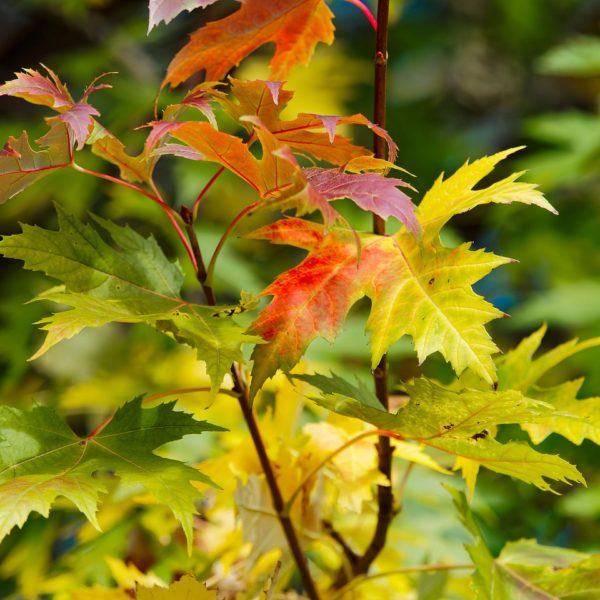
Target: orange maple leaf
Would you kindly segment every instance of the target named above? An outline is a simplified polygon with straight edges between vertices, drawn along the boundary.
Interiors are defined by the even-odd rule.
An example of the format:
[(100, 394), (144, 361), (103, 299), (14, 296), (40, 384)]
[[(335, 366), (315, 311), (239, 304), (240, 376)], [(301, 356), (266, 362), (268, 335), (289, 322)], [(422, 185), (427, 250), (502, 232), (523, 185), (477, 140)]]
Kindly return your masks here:
[(205, 80), (220, 80), (245, 57), (264, 44), (273, 42), (277, 48), (270, 64), (272, 79), (284, 79), (296, 64), (308, 62), (318, 42), (332, 44), (334, 36), (333, 15), (323, 0), (239, 0), (243, 3), (240, 9), (228, 17), (208, 24), (193, 34), (189, 42), (175, 57), (169, 67), (164, 83), (175, 87), (202, 70), (206, 70)]

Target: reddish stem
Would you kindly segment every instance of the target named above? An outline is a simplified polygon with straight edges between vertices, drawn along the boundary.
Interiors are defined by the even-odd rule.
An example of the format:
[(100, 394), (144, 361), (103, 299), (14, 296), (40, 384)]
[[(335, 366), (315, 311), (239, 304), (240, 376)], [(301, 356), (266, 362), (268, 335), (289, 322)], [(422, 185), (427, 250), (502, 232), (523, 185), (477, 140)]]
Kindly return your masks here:
[(92, 439), (98, 435), (112, 420), (113, 419), (113, 415), (109, 415), (106, 419), (99, 424), (91, 433), (81, 441), (86, 442)]
[(203, 198), (208, 191), (224, 171), (226, 167), (221, 166), (215, 174), (211, 178), (201, 191), (195, 201), (192, 209), (193, 221), (194, 223), (197, 218), (198, 209)]
[(164, 208), (171, 209), (166, 203), (155, 195), (134, 184), (118, 178), (80, 166), (73, 162), (72, 166), (76, 171), (109, 181), (129, 188), (149, 198), (160, 205)]
[(349, 3), (354, 5), (360, 9), (364, 14), (375, 31), (377, 31), (378, 26), (377, 21), (375, 17), (367, 5), (361, 0), (345, 0)]
[(82, 167), (73, 162), (71, 165), (76, 171), (86, 174), (118, 184), (133, 190), (147, 197), (160, 206), (170, 221), (174, 229), (182, 243), (194, 268), (197, 269), (197, 262), (190, 244), (177, 219), (178, 216), (174, 209), (163, 200), (155, 186), (153, 186), (156, 192), (155, 194), (151, 193), (136, 185), (118, 178), (99, 172)]

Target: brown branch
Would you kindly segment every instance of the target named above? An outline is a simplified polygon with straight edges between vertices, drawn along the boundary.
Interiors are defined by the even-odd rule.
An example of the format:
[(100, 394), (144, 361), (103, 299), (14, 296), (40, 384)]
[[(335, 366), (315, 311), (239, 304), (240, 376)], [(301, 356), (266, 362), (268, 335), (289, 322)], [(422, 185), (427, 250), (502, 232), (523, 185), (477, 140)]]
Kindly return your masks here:
[[(390, 484), (386, 486), (378, 486), (377, 494), (378, 500), (378, 516), (375, 530), (371, 541), (362, 557), (357, 561), (354, 571), (355, 575), (366, 573), (372, 563), (384, 547), (386, 542), (388, 529), (394, 517), (393, 494), (391, 482), (392, 468), (392, 449), (389, 437), (381, 436), (378, 441), (378, 466), (380, 471), (388, 480)], [(385, 129), (386, 120), (388, 40), (389, 0), (378, 0), (377, 15), (376, 46), (374, 65), (374, 123)], [(376, 395), (385, 408), (389, 409), (388, 374), (387, 356), (384, 355), (373, 374)], [(380, 136), (374, 134), (374, 150), (376, 158), (385, 158), (386, 154), (385, 140)], [(385, 235), (385, 220), (374, 214), (373, 223), (373, 230), (376, 234)]]
[[(377, 491), (378, 512), (376, 526), (370, 542), (363, 554), (351, 562), (354, 576), (365, 574), (386, 544), (387, 533), (395, 514), (393, 493), (391, 484), (393, 450), (389, 437), (380, 436), (377, 445), (379, 471), (391, 482), (386, 486), (378, 486)], [(389, 0), (378, 0), (376, 39), (376, 47), (374, 61), (374, 123), (385, 129), (386, 121), (386, 100), (387, 80)], [(385, 354), (373, 373), (376, 396), (385, 408), (389, 409), (388, 372), (387, 356)], [(386, 158), (386, 141), (375, 133), (373, 147), (376, 158)], [(373, 233), (385, 236), (385, 220), (373, 214)], [(348, 583), (348, 575), (344, 570), (340, 570), (333, 584), (334, 588), (340, 588)]]
[[(256, 420), (253, 412), (248, 390), (241, 367), (238, 363), (233, 363), (231, 370), (235, 391), (238, 395), (239, 404), (244, 418), (246, 422), (271, 494), (274, 510), (283, 530), (293, 557), (297, 566), (306, 594), (310, 600), (320, 600), (320, 598), (295, 528), (285, 508), (285, 504), (269, 458)], [(217, 303), (214, 291), (206, 282), (206, 269), (199, 246), (192, 220), (192, 212), (185, 208), (182, 213), (198, 265), (197, 278), (203, 288), (208, 304), (213, 306)]]

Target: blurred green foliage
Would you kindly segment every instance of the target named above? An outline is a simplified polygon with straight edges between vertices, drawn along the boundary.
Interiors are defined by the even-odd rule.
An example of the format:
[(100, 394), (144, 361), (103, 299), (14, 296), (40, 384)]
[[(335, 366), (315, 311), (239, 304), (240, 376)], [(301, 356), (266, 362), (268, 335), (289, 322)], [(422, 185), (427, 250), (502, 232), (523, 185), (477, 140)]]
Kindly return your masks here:
[[(546, 344), (600, 335), (600, 22), (600, 3), (592, 0), (408, 0), (396, 3), (390, 45), (388, 128), (400, 147), (399, 164), (416, 175), (414, 186), (423, 193), (441, 171), (451, 172), (466, 160), (522, 143), (529, 146), (505, 166), (506, 173), (525, 168), (560, 213), (559, 217), (528, 207), (494, 207), (460, 217), (447, 242), (469, 241), (520, 261), (485, 280), (478, 290), (513, 317), (492, 327), (501, 347), (508, 348), (545, 321), (550, 325)], [(147, 37), (147, 3), (143, 0), (23, 0), (0, 3), (0, 80), (10, 79), (14, 71), (47, 63), (77, 93), (99, 73), (118, 71), (109, 78), (114, 87), (95, 96), (103, 123), (135, 149), (144, 139), (137, 127), (152, 119), (155, 95), (170, 58), (194, 28), (235, 6), (227, 2), (177, 18), (168, 28), (161, 26)], [(85, 431), (111, 409), (137, 394), (198, 384), (204, 376), (174, 343), (144, 328), (107, 327), (61, 344), (36, 364), (25, 362), (42, 340), (32, 324), (45, 314), (45, 306), (24, 303), (48, 286), (47, 281), (6, 260), (0, 263), (0, 391), (2, 402), (23, 406), (39, 401), (63, 407), (75, 428)], [(72, 551), (74, 532), (81, 523), (68, 510), (54, 512), (50, 520), (33, 519), (0, 548), (0, 597), (8, 597), (17, 586), (24, 590), (51, 568), (50, 585), (67, 568), (78, 572), (81, 583), (109, 583), (111, 572), (91, 563), (100, 552), (146, 560), (158, 575), (195, 568), (197, 574), (211, 567), (201, 555), (187, 558), (177, 546), (157, 560), (154, 519), (168, 519), (158, 506), (144, 514), (124, 501), (120, 520), (113, 519), (100, 537)], [(566, 491), (561, 499), (486, 472), (480, 478), (474, 505), (487, 523), (486, 535), (491, 548), (498, 551), (507, 540), (525, 537), (587, 551), (600, 551), (600, 449), (588, 443), (578, 447), (553, 436), (541, 444), (545, 452), (557, 453), (580, 467), (590, 486)], [(90, 209), (103, 216), (131, 223), (142, 233), (153, 232), (170, 256), (178, 255), (186, 271), (190, 294), (196, 294), (192, 272), (159, 208), (122, 189), (69, 172), (55, 174), (0, 208), (0, 234), (16, 233), (18, 221), (54, 224), (53, 199), (81, 217)], [(324, 113), (371, 112), (370, 81), (372, 33), (355, 6), (336, 0), (337, 45), (319, 49), (312, 67), (295, 72), (288, 87), (298, 90), (293, 109)], [(418, 469), (408, 486), (405, 513), (391, 535), (402, 545), (423, 550), (415, 559), (463, 556), (460, 547), (463, 537), (435, 475)], [(301, 256), (294, 251), (233, 238), (219, 260), (217, 286), (222, 298), (234, 301), (240, 286), (254, 293)], [(308, 357), (344, 372), (368, 373), (363, 306), (357, 306), (333, 349), (319, 340)], [(247, 204), (247, 191), (225, 174), (204, 200), (199, 229), (200, 244), (212, 250), (226, 224)], [(157, 177), (175, 206), (189, 205), (215, 170), (214, 165), (163, 160)], [(34, 136), (43, 132), (42, 110), (4, 97), (0, 107), (0, 139), (27, 129)], [(585, 396), (600, 396), (600, 350), (590, 350), (567, 361), (551, 377), (559, 381), (586, 375)], [(393, 375), (405, 379), (418, 373), (410, 342), (401, 342), (391, 352)], [(444, 379), (449, 372), (441, 360), (426, 363), (425, 373)], [(349, 206), (344, 211), (357, 227), (370, 227), (365, 215)], [(263, 68), (260, 54), (241, 70), (247, 78)], [(260, 217), (250, 217), (239, 233), (261, 224)], [(26, 541), (35, 538), (35, 559)], [(102, 168), (93, 156), (85, 166)], [(174, 92), (161, 94), (162, 106)]]

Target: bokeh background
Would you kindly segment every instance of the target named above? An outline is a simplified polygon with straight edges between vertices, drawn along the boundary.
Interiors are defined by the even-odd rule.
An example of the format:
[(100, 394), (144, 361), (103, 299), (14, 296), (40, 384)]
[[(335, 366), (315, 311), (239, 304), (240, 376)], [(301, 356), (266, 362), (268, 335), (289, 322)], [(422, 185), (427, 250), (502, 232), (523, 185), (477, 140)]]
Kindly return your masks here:
[[(600, 36), (600, 2), (596, 0), (410, 0), (394, 2), (390, 52), (388, 129), (400, 147), (399, 164), (415, 175), (411, 182), (422, 194), (442, 171), (451, 172), (465, 161), (512, 146), (528, 146), (501, 166), (500, 173), (527, 170), (526, 178), (537, 183), (561, 214), (557, 217), (534, 207), (488, 206), (454, 220), (447, 237), (449, 243), (465, 240), (519, 260), (484, 280), (479, 291), (513, 317), (491, 325), (494, 336), (505, 350), (546, 321), (549, 327), (545, 345), (600, 335)], [(147, 2), (140, 0), (3, 0), (0, 4), (0, 81), (12, 78), (14, 71), (44, 63), (57, 72), (76, 96), (98, 73), (118, 71), (110, 80), (114, 88), (94, 95), (105, 126), (123, 136), (132, 152), (142, 144), (144, 134), (134, 128), (152, 119), (152, 104), (169, 60), (193, 29), (232, 10), (236, 3), (223, 1), (206, 10), (187, 13), (147, 34)], [(42, 340), (33, 323), (47, 314), (48, 305), (25, 303), (50, 284), (43, 277), (23, 271), (15, 261), (0, 261), (0, 394), (2, 402), (24, 407), (38, 401), (57, 405), (81, 431), (119, 404), (137, 394), (195, 385), (203, 376), (189, 354), (145, 328), (105, 327), (61, 344), (38, 362), (26, 362)], [(600, 449), (587, 442), (578, 447), (552, 435), (542, 447), (577, 464), (588, 480), (588, 488), (562, 489), (560, 498), (488, 473), (482, 474), (474, 500), (493, 548), (499, 549), (506, 540), (525, 537), (586, 550), (600, 550)], [(355, 7), (340, 0), (333, 1), (338, 37), (333, 47), (320, 47), (309, 68), (297, 68), (287, 85), (297, 93), (289, 110), (330, 114), (371, 113), (371, 63), (374, 39), (368, 24)], [(54, 224), (53, 200), (82, 216), (90, 210), (155, 234), (169, 254), (186, 261), (160, 210), (125, 190), (72, 172), (58, 172), (0, 208), (0, 234), (18, 232), (18, 222)], [(72, 548), (82, 541), (77, 518), (66, 506), (48, 521), (34, 518), (0, 547), (0, 596), (7, 597), (31, 586), (76, 564), (88, 581), (110, 581), (110, 569), (98, 576), (92, 558)], [(275, 275), (296, 262), (301, 254), (233, 238), (220, 260), (217, 290), (223, 299), (235, 302), (240, 288), (258, 293)], [(406, 501), (415, 535), (424, 549), (427, 536), (438, 546), (462, 541), (449, 504), (436, 479), (419, 471), (410, 483)], [(363, 305), (358, 305), (335, 346), (316, 342), (308, 358), (342, 372), (368, 373)], [(252, 199), (240, 183), (225, 174), (204, 202), (199, 225), (200, 244), (210, 251), (228, 222)], [(175, 206), (190, 205), (198, 191), (216, 169), (213, 165), (163, 160), (158, 179)], [(0, 101), (0, 142), (26, 128), (33, 138), (44, 131), (44, 110), (9, 97)], [(563, 363), (545, 382), (551, 383), (586, 375), (582, 396), (600, 396), (600, 350), (589, 350)], [(115, 556), (134, 556), (139, 566), (156, 560), (136, 548), (137, 537), (153, 529), (133, 512), (117, 523), (128, 535), (101, 539)], [(420, 372), (409, 342), (400, 342), (390, 354), (395, 378), (407, 379)], [(247, 79), (264, 75), (268, 46), (244, 63), (236, 74)], [(428, 375), (448, 380), (448, 367), (435, 358), (422, 367)], [(343, 208), (356, 227), (369, 228), (369, 218), (350, 206)], [(83, 159), (87, 166), (104, 169), (96, 157)], [(240, 233), (262, 223), (260, 216), (244, 225)], [(189, 295), (196, 296), (192, 273), (188, 272)], [(364, 132), (352, 131), (366, 146), (371, 142)], [(98, 540), (84, 532), (92, 548)], [(400, 543), (409, 543), (407, 535), (399, 534)]]

